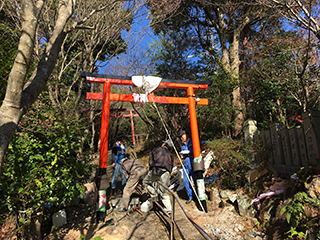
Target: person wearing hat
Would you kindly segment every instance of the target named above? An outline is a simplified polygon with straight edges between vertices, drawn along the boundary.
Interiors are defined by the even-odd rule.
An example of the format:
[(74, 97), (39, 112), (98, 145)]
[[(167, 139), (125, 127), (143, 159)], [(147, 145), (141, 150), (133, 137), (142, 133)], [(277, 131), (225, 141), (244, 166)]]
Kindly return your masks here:
[(117, 140), (114, 144), (112, 148), (112, 161), (113, 175), (111, 183), (112, 191), (113, 196), (116, 196), (117, 192), (116, 188), (116, 184), (119, 173), (122, 181), (122, 185), (123, 189), (126, 184), (126, 179), (123, 173), (121, 166), (121, 161), (126, 155), (126, 148), (125, 144), (126, 136), (123, 134), (119, 134)]
[(193, 168), (192, 162), (194, 157), (193, 156), (193, 150), (192, 139), (190, 138), (185, 130), (181, 130), (183, 131), (180, 131), (179, 136), (183, 143), (181, 150), (180, 155), (183, 160), (183, 165), (185, 169), (185, 172), (183, 169), (183, 180), (186, 191), (189, 199), (186, 202), (186, 204), (192, 203), (191, 202), (194, 196), (192, 188), (187, 176), (193, 180), (194, 181), (196, 180)]
[(162, 147), (157, 147), (153, 149), (151, 154), (149, 158), (149, 172), (143, 180), (143, 185), (148, 191), (150, 193), (151, 199), (156, 199), (159, 193), (162, 202), (165, 208), (164, 209), (167, 213), (172, 214), (172, 208), (169, 196), (166, 189), (162, 185), (158, 184), (158, 191), (154, 188), (153, 183), (156, 182), (160, 182), (168, 187), (170, 184), (170, 177), (173, 166), (173, 157), (170, 151), (173, 146), (172, 142), (169, 140), (165, 140), (161, 146)]

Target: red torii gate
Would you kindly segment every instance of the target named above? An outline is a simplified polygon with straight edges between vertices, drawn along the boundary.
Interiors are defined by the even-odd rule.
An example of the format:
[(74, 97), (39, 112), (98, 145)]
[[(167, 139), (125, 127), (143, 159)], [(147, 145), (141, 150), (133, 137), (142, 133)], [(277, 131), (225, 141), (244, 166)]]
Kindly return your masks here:
[[(171, 80), (163, 79), (155, 90), (161, 90), (165, 88), (184, 89), (187, 91), (187, 97), (170, 97), (156, 96), (152, 93), (147, 96), (149, 102), (176, 104), (189, 104), (189, 111), (191, 131), (191, 135), (193, 146), (194, 159), (193, 164), (194, 171), (198, 180), (202, 180), (198, 186), (199, 197), (204, 206), (206, 211), (205, 195), (203, 178), (202, 174), (204, 170), (204, 163), (201, 156), (200, 145), (196, 112), (196, 105), (208, 105), (208, 99), (196, 99), (195, 97), (194, 90), (204, 90), (208, 88), (208, 86), (212, 84), (212, 81), (203, 81), (201, 82), (195, 81)], [(87, 99), (96, 100), (103, 100), (102, 113), (100, 143), (100, 154), (99, 169), (105, 169), (107, 168), (109, 121), (110, 113), (110, 101), (122, 101), (135, 102), (132, 94), (111, 94), (111, 84), (129, 86), (135, 87), (132, 81), (132, 78), (128, 76), (116, 76), (101, 74), (96, 74), (80, 71), (80, 75), (87, 78), (86, 79), (88, 83), (99, 83), (104, 84), (103, 89), (103, 93), (99, 93), (87, 92)]]
[[(134, 128), (133, 117), (138, 116), (140, 115), (136, 114), (131, 113), (136, 110), (132, 108), (130, 109), (110, 109), (111, 112), (115, 112), (114, 116), (110, 116), (113, 117), (130, 117), (131, 128), (132, 132), (132, 137), (133, 145), (135, 145), (135, 137)], [(129, 111), (129, 114), (120, 114), (117, 112), (127, 112), (125, 111)]]

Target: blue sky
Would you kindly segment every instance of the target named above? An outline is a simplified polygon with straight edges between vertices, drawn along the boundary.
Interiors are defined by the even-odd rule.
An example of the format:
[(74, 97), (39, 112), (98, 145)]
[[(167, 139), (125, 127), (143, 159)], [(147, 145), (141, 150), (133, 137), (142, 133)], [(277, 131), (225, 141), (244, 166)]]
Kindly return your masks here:
[[(133, 57), (137, 58), (142, 56), (143, 52), (147, 50), (152, 40), (157, 38), (153, 33), (152, 29), (150, 26), (150, 19), (148, 19), (148, 13), (147, 9), (143, 8), (136, 13), (136, 17), (129, 32), (125, 31), (122, 32), (122, 38), (127, 42), (128, 46), (127, 53), (119, 55), (111, 60), (106, 66), (99, 69), (99, 73), (104, 74), (120, 75), (124, 75), (121, 71), (114, 73), (114, 68), (120, 67), (125, 68), (133, 62)], [(125, 75), (136, 75), (133, 72), (132, 74), (133, 68), (130, 73)], [(137, 64), (136, 68), (142, 67)], [(144, 63), (148, 59), (143, 59)], [(140, 56), (135, 56), (138, 54)]]

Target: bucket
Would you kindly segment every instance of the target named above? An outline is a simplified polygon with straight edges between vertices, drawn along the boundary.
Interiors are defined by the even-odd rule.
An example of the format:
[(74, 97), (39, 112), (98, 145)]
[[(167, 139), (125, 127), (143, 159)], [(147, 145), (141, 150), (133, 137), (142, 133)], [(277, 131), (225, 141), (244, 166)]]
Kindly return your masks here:
[(141, 211), (143, 212), (147, 212), (152, 209), (153, 205), (153, 203), (148, 201), (148, 200), (144, 202), (141, 204)]
[(67, 216), (65, 210), (66, 209), (61, 209), (63, 210), (59, 210), (59, 211), (54, 213), (52, 217), (53, 223), (54, 226), (59, 227), (60, 227), (67, 223)]

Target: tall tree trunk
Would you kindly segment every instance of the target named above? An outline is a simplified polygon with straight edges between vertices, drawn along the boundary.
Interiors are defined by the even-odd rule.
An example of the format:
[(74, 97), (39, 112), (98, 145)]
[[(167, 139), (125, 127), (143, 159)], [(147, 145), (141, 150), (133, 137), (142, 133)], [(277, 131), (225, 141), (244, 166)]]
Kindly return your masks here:
[(31, 0), (24, 0), (22, 3), (22, 28), (18, 51), (13, 67), (9, 75), (5, 98), (0, 109), (0, 178), (1, 178), (5, 155), (8, 146), (16, 130), (18, 124), (20, 120), (37, 98), (46, 84), (49, 77), (56, 63), (59, 52), (63, 41), (66, 36), (64, 30), (65, 26), (73, 11), (74, 0), (66, 0), (60, 2), (58, 16), (55, 26), (44, 53), (35, 71), (34, 78), (32, 78), (23, 86), (27, 73), (34, 49), (35, 35), (40, 12), (43, 6), (43, 1), (40, 0), (35, 2)]
[(221, 34), (219, 35), (222, 48), (222, 55), (221, 59), (225, 73), (230, 73), (235, 83), (235, 87), (232, 92), (232, 101), (233, 105), (236, 109), (234, 115), (230, 121), (233, 120), (235, 121), (235, 126), (232, 130), (232, 135), (237, 136), (241, 133), (244, 120), (243, 111), (244, 106), (241, 99), (241, 91), (239, 83), (239, 70), (241, 62), (239, 56), (239, 42), (240, 30), (235, 30), (233, 37), (233, 41), (228, 49), (225, 43), (226, 41), (225, 37)]
[(0, 109), (0, 176), (1, 178), (4, 158), (7, 148), (16, 129), (19, 121), (22, 115), (21, 102), (23, 84), (29, 67), (33, 51), (33, 47), (37, 25), (37, 13), (42, 9), (37, 9), (32, 0), (27, 0), (22, 2), (22, 18), (23, 18), (21, 35), (18, 48), (18, 52), (11, 71), (9, 75), (5, 98)]
[(233, 75), (234, 80), (236, 83), (236, 87), (234, 88), (232, 93), (233, 97), (233, 105), (236, 109), (235, 114), (235, 125), (234, 129), (233, 136), (238, 136), (242, 131), (242, 126), (244, 121), (243, 110), (244, 106), (243, 101), (241, 98), (241, 90), (239, 80), (239, 75), (241, 60), (240, 62), (239, 51), (240, 31), (235, 30), (235, 32), (233, 36), (233, 41), (230, 48), (230, 57), (231, 71)]

